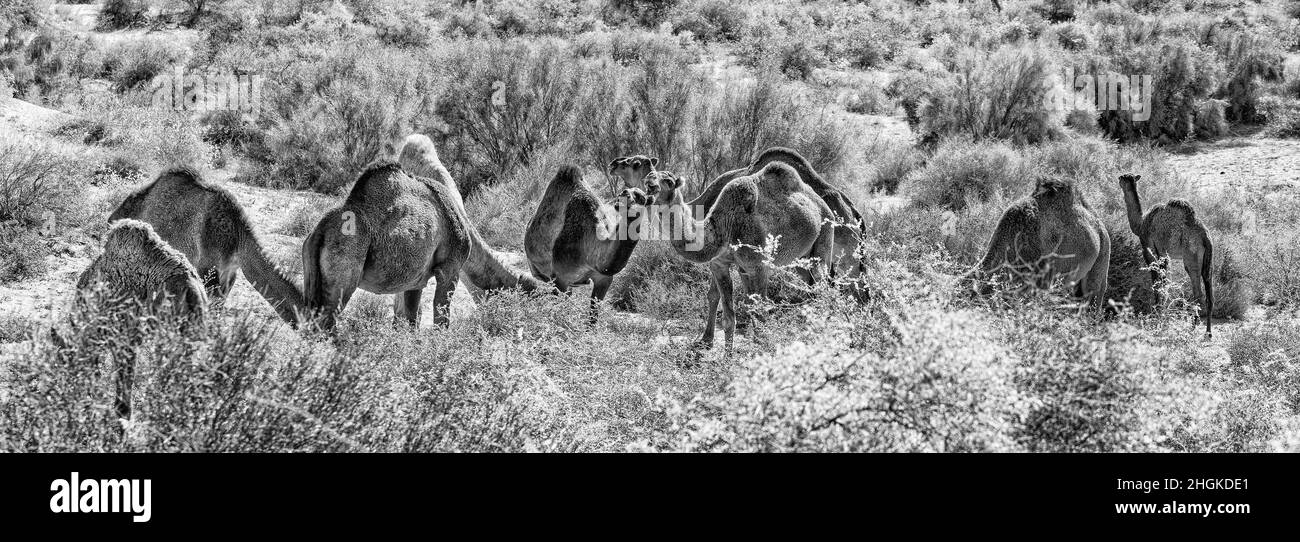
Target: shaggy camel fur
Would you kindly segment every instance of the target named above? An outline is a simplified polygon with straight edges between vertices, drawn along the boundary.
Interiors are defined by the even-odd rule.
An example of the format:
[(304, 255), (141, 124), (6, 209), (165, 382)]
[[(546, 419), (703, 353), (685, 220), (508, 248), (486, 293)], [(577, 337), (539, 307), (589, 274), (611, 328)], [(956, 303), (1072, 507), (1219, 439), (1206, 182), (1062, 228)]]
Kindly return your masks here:
[(1207, 230), (1197, 217), (1194, 209), (1186, 200), (1174, 199), (1163, 205), (1156, 205), (1144, 214), (1136, 185), (1141, 175), (1128, 174), (1118, 177), (1124, 194), (1129, 225), (1134, 234), (1138, 237), (1143, 248), (1142, 253), (1145, 262), (1152, 270), (1153, 288), (1158, 305), (1163, 282), (1167, 274), (1170, 259), (1181, 259), (1190, 279), (1194, 298), (1202, 305), (1200, 314), (1205, 318), (1207, 336), (1212, 337), (1211, 316), (1213, 309), (1212, 261), (1213, 246)]
[(604, 298), (615, 276), (625, 267), (639, 239), (640, 232), (629, 225), (629, 218), (642, 216), (651, 199), (639, 188), (625, 188), (616, 198), (612, 216), (603, 216), (601, 203), (590, 193), (576, 192), (566, 207), (563, 226), (553, 245), (551, 261), (556, 285), (561, 292), (567, 292), (574, 285), (592, 283), (590, 322), (594, 324), (599, 316), (599, 304)]
[[(162, 240), (148, 223), (127, 219), (113, 223), (104, 239), (104, 250), (79, 277), (76, 288), (79, 293), (99, 292), (109, 304), (124, 301), (140, 302), (148, 311), (165, 308), (200, 322), (206, 317), (208, 297), (196, 270), (185, 256)], [(115, 409), (119, 418), (130, 419), (130, 398), (134, 369), (134, 359), (116, 361), (121, 364), (117, 369)], [(125, 334), (135, 333), (136, 322), (126, 322)], [(79, 306), (87, 300), (79, 295), (77, 300)]]
[(243, 208), (229, 191), (205, 181), (193, 168), (181, 166), (165, 170), (153, 181), (129, 195), (109, 217), (110, 222), (127, 218), (149, 223), (160, 238), (187, 257), (198, 270), (213, 301), (220, 301), (229, 293), (238, 271), (242, 271), (244, 276), (287, 323), (297, 324), (296, 310), (303, 307), (302, 295), (295, 283), (266, 256)]
[[(1060, 276), (1076, 287), (1076, 293), (1086, 299), (1095, 309), (1102, 309), (1106, 300), (1111, 240), (1105, 225), (1069, 183), (1056, 178), (1046, 177), (1038, 180), (1033, 194), (1014, 203), (1004, 212), (990, 240), (986, 254), (980, 263), (963, 277), (964, 281), (974, 281), (979, 284), (992, 273), (1009, 268), (1027, 267), (1041, 288)], [(987, 293), (987, 283), (979, 288)]]
[[(492, 249), (486, 242), (470, 220), (465, 221), (471, 244), (469, 256), (461, 271), (461, 281), (476, 300), (481, 301), (488, 292), (512, 288), (517, 288), (529, 292), (551, 288), (524, 272), (519, 271), (506, 264), (502, 254)], [(420, 134), (412, 134), (404, 140), (399, 159), (402, 169), (422, 181), (440, 183), (446, 186), (460, 214), (467, 216), (463, 200), (456, 183), (441, 162), (433, 143), (428, 137)]]
[(334, 330), (337, 312), (344, 308), (357, 288), (379, 294), (396, 294), (394, 303), (395, 315), (415, 325), (419, 323), (421, 295), (430, 278), (436, 279), (434, 301), (437, 324), (448, 324), (450, 301), (457, 279), (469, 255), (471, 242), (468, 222), (458, 208), (449, 188), (443, 184), (423, 182), (405, 173), (397, 162), (379, 162), (367, 168), (359, 177), (343, 205), (327, 212), (303, 244), (304, 292), (308, 307), (317, 312), (321, 329)]
[[(705, 219), (697, 222), (681, 193), (681, 180), (669, 173), (661, 172), (653, 176), (661, 191), (656, 199), (667, 206), (669, 227), (676, 227), (675, 221), (681, 221), (682, 235), (673, 235), (671, 243), (677, 253), (690, 261), (709, 264), (712, 275), (705, 315), (706, 323), (699, 344), (712, 346), (717, 311), (721, 300), (723, 327), (728, 347), (732, 344), (736, 322), (733, 301), (733, 287), (730, 270), (737, 267), (747, 281), (751, 292), (764, 292), (772, 271), (770, 265), (787, 266), (802, 258), (815, 259), (815, 270), (797, 268), (798, 272), (810, 283), (829, 272), (829, 264), (834, 248), (835, 228), (831, 209), (809, 186), (800, 180), (798, 172), (786, 163), (772, 162), (754, 174), (734, 177), (718, 194)], [(771, 263), (764, 255), (769, 237), (779, 238)], [(693, 241), (700, 244), (695, 250), (690, 246)]]

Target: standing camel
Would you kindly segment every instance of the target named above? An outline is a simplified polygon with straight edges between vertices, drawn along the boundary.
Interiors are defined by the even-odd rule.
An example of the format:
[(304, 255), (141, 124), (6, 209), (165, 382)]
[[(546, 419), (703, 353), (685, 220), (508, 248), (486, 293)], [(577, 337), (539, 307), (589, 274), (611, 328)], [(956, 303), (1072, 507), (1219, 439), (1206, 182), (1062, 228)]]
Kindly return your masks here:
[(1004, 212), (990, 240), (986, 254), (978, 265), (963, 277), (963, 281), (981, 283), (989, 275), (1012, 266), (1030, 266), (1040, 287), (1049, 284), (1057, 277), (1062, 277), (1070, 284), (1076, 286), (1076, 292), (1098, 311), (1104, 307), (1108, 285), (1108, 272), (1111, 248), (1111, 240), (1105, 225), (1069, 183), (1053, 177), (1045, 177), (1036, 181), (1033, 194), (1014, 203)]
[(599, 304), (604, 298), (612, 283), (613, 277), (625, 268), (640, 237), (640, 231), (629, 224), (629, 217), (643, 215), (651, 199), (639, 188), (624, 188), (615, 200), (613, 217), (603, 216), (602, 205), (593, 194), (576, 192), (566, 207), (563, 226), (553, 243), (551, 263), (557, 288), (565, 293), (574, 285), (592, 283), (590, 323), (594, 324), (599, 314)]
[(404, 172), (397, 162), (379, 162), (367, 168), (359, 177), (343, 205), (327, 212), (303, 244), (304, 294), (308, 307), (318, 312), (319, 324), (326, 332), (334, 329), (337, 312), (343, 309), (357, 288), (379, 294), (396, 294), (394, 302), (395, 317), (404, 318), (414, 326), (419, 323), (421, 295), (430, 277), (436, 280), (434, 299), (436, 324), (445, 325), (449, 320), (450, 298), (461, 270), (471, 252), (467, 218), (460, 212), (448, 187), (442, 184), (422, 182)]
[[(797, 272), (809, 283), (828, 273), (834, 248), (833, 214), (825, 202), (806, 184), (800, 180), (798, 172), (787, 164), (774, 161), (752, 175), (736, 175), (719, 191), (704, 220), (697, 222), (681, 193), (682, 181), (670, 173), (660, 171), (648, 180), (659, 186), (656, 201), (664, 204), (669, 227), (681, 229), (673, 232), (671, 243), (675, 251), (689, 261), (709, 264), (712, 277), (705, 312), (705, 327), (698, 344), (712, 346), (717, 312), (721, 301), (723, 327), (727, 346), (732, 345), (736, 321), (730, 271), (735, 266), (746, 278), (751, 292), (764, 292), (772, 270), (770, 265), (787, 266), (802, 258), (814, 258), (814, 269), (796, 268)], [(770, 237), (778, 240), (770, 263), (764, 254)]]
[(1163, 282), (1167, 276), (1170, 258), (1181, 260), (1190, 279), (1194, 297), (1202, 306), (1198, 316), (1204, 315), (1207, 336), (1212, 338), (1211, 319), (1213, 308), (1212, 263), (1213, 247), (1207, 230), (1197, 217), (1194, 208), (1185, 200), (1173, 199), (1165, 204), (1154, 206), (1144, 214), (1136, 185), (1141, 175), (1125, 174), (1118, 178), (1124, 194), (1128, 220), (1131, 229), (1141, 243), (1144, 262), (1151, 268), (1153, 287), (1158, 306)]

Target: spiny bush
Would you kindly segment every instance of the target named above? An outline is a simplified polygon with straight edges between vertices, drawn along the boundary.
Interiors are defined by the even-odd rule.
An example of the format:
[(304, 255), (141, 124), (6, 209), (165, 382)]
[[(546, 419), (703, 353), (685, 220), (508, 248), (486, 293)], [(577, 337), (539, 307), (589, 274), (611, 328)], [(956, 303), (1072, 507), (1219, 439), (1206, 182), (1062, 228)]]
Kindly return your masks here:
[(930, 83), (927, 103), (920, 109), (921, 133), (941, 136), (964, 135), (978, 139), (985, 138), (1005, 139), (1020, 144), (1031, 144), (1063, 137), (1064, 110), (1050, 105), (1047, 99), (1052, 88), (1047, 84), (1054, 66), (1043, 53), (1023, 48), (1002, 48), (991, 55), (972, 49), (963, 50), (953, 62), (950, 73)]
[(104, 62), (104, 71), (114, 83), (119, 92), (133, 90), (149, 82), (169, 68), (177, 65), (187, 54), (185, 46), (177, 43), (171, 38), (154, 37), (141, 40), (120, 42), (107, 50)]
[(1275, 390), (1284, 397), (1292, 413), (1300, 412), (1300, 326), (1284, 319), (1271, 319), (1269, 321), (1247, 325), (1233, 336), (1228, 346), (1228, 353), (1234, 375), (1262, 389)]
[(1028, 168), (1019, 153), (1003, 142), (972, 142), (966, 138), (944, 140), (923, 167), (914, 171), (903, 180), (900, 190), (916, 205), (962, 210), (971, 200), (984, 201), (996, 194), (1013, 194), (1028, 186)]
[[(1161, 44), (1146, 44), (1127, 47), (1118, 52), (1108, 67), (1098, 66), (1097, 73), (1107, 69), (1123, 74), (1153, 74), (1149, 87), (1151, 108), (1149, 121), (1138, 121), (1134, 111), (1107, 107), (1100, 112), (1099, 124), (1107, 135), (1121, 141), (1132, 141), (1141, 137), (1162, 144), (1181, 142), (1194, 136), (1198, 101), (1210, 97), (1222, 76), (1221, 65), (1207, 52), (1190, 42), (1178, 40)], [(1144, 102), (1148, 90), (1142, 88)]]
[(1014, 423), (1031, 405), (1014, 387), (1013, 358), (993, 340), (974, 313), (938, 311), (928, 307), (892, 311), (884, 322), (858, 315), (845, 320), (811, 316), (810, 325), (819, 332), (768, 354), (741, 361), (726, 388), (685, 406), (667, 440), (669, 449), (693, 451), (785, 452), (796, 451), (954, 452), (967, 451), (1011, 451), (1019, 448), (1009, 434)]
[(547, 148), (566, 136), (586, 75), (582, 65), (561, 46), (554, 43), (532, 44), (512, 40), (512, 42), (492, 42), (483, 47), (466, 48), (450, 61), (451, 82), (438, 101), (436, 115), (449, 126), (438, 148), (449, 157), (444, 159), (466, 195), (471, 194), (482, 184), (493, 184), (521, 165), (529, 163), (534, 154)]
[(269, 178), (260, 181), (273, 186), (313, 190), (328, 194), (335, 193), (347, 186), (366, 165), (378, 157), (386, 144), (408, 135), (412, 121), (431, 110), (433, 90), (430, 75), (419, 75), (417, 59), (402, 52), (379, 49), (363, 43), (341, 44), (315, 61), (290, 64), (283, 76), (267, 82), (264, 92), (272, 123), (264, 136), (268, 155), (260, 158), (269, 164)]
[(744, 36), (748, 24), (746, 11), (743, 5), (725, 0), (703, 0), (682, 6), (674, 12), (672, 19), (675, 32), (690, 32), (695, 38), (710, 42), (736, 42)]
[(44, 258), (50, 253), (49, 242), (35, 230), (22, 227), (13, 222), (0, 223), (0, 285), (42, 276), (48, 268)]
[(145, 25), (148, 21), (149, 3), (145, 0), (106, 0), (99, 14), (99, 28), (103, 30), (114, 30), (123, 29)]
[[(76, 319), (58, 332), (58, 343), (45, 342), (12, 362), (13, 374), (20, 377), (0, 407), (0, 447), (8, 451), (406, 451), (563, 451), (584, 447), (555, 405), (559, 395), (537, 365), (522, 366), (493, 355), (497, 347), (489, 340), (443, 342), (448, 333), (425, 334), (378, 325), (356, 330), (367, 338), (343, 336), (339, 351), (248, 317), (218, 319), (185, 334), (165, 316), (132, 316), (137, 323), (132, 341), (102, 317)], [(113, 398), (113, 370), (123, 362), (135, 363), (133, 414), (122, 437), (108, 414)]]

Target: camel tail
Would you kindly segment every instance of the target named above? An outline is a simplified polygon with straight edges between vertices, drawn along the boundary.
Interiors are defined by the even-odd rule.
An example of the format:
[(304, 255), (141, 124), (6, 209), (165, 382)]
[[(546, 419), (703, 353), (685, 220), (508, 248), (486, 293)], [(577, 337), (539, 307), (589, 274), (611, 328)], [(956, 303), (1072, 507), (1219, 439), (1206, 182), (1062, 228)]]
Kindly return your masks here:
[(1212, 272), (1213, 248), (1212, 243), (1207, 234), (1204, 238), (1204, 253), (1202, 258), (1201, 275), (1205, 292), (1206, 314), (1206, 330), (1207, 336), (1212, 336), (1211, 328), (1213, 315), (1213, 308), (1214, 304)]

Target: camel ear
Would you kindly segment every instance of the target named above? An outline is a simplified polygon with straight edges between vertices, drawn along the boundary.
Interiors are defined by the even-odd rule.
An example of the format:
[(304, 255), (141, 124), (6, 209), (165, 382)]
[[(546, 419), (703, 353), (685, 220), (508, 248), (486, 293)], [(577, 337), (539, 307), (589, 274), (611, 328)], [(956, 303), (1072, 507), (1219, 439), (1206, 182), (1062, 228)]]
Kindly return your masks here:
[(650, 162), (652, 169), (657, 168), (659, 161), (657, 157), (650, 157)]
[(1132, 176), (1135, 182), (1141, 179), (1141, 175), (1140, 174), (1136, 174)]

